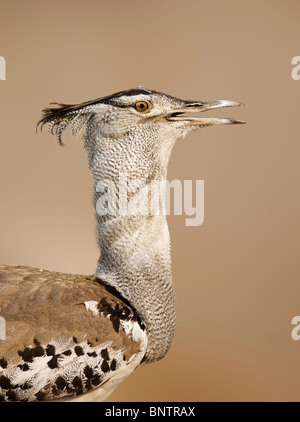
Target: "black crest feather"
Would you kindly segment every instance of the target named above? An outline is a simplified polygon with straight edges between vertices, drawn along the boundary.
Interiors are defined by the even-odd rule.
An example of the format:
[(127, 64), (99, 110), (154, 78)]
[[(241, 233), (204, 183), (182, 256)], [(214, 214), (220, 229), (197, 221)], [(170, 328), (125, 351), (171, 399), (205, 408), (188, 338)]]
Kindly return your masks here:
[(76, 136), (82, 127), (87, 124), (93, 110), (92, 106), (96, 106), (98, 104), (110, 104), (114, 105), (114, 99), (124, 96), (130, 96), (143, 94), (148, 95), (155, 91), (152, 91), (142, 87), (131, 89), (117, 92), (117, 93), (74, 105), (70, 104), (50, 103), (56, 107), (49, 107), (42, 110), (42, 116), (37, 125), (42, 131), (44, 124), (49, 124), (49, 131), (56, 136), (59, 144), (63, 147), (62, 135), (64, 131), (71, 130), (72, 134)]

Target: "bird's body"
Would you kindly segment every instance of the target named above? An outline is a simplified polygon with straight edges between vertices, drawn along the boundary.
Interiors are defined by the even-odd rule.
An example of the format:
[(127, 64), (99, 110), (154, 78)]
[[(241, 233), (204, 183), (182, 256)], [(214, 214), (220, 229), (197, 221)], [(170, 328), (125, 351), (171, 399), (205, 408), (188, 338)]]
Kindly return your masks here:
[[(0, 400), (18, 401), (59, 399), (67, 394), (78, 395), (86, 393), (85, 400), (102, 400), (126, 377), (140, 364), (145, 354), (147, 343), (145, 328), (136, 313), (124, 299), (94, 276), (83, 276), (53, 272), (22, 266), (0, 266), (0, 303), (1, 315), (6, 319), (6, 340), (1, 342), (0, 377)], [(114, 382), (107, 382), (113, 378)]]
[[(69, 129), (75, 136), (83, 130), (83, 142), (95, 183), (94, 196), (100, 249), (101, 253), (94, 276), (79, 276), (17, 266), (0, 266), (0, 315), (6, 320), (6, 340), (0, 340), (0, 401), (65, 399), (82, 400), (104, 400), (117, 385), (142, 363), (154, 362), (164, 357), (170, 347), (174, 333), (176, 316), (174, 290), (172, 280), (170, 241), (166, 218), (163, 212), (149, 212), (148, 188), (155, 180), (159, 184), (166, 179), (167, 167), (172, 148), (176, 140), (197, 128), (215, 124), (240, 123), (231, 119), (196, 118), (185, 116), (186, 112), (203, 111), (212, 108), (235, 106), (240, 104), (221, 100), (210, 103), (186, 101), (143, 88), (137, 88), (74, 106), (65, 105), (45, 110), (41, 124), (49, 123), (52, 133), (56, 134), (60, 145), (62, 132)], [(130, 204), (125, 210), (120, 206), (121, 188), (125, 183), (127, 190), (126, 204)]]

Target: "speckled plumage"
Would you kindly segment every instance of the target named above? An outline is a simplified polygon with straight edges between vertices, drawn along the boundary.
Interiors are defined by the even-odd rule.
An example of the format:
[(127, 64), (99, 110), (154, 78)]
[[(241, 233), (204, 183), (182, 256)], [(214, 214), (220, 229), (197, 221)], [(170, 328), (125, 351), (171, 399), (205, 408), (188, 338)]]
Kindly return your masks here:
[[(140, 194), (153, 182), (162, 183), (166, 178), (168, 161), (175, 142), (197, 128), (218, 124), (242, 123), (231, 119), (202, 118), (186, 116), (186, 111), (191, 113), (215, 108), (241, 105), (237, 103), (225, 101), (203, 102), (186, 101), (155, 91), (140, 87), (76, 105), (62, 105), (44, 110), (40, 125), (49, 124), (50, 132), (56, 135), (59, 144), (63, 146), (62, 133), (68, 130), (75, 136), (82, 135), (83, 143), (94, 179), (94, 194), (99, 244), (101, 252), (94, 277), (59, 273), (19, 266), (0, 266), (0, 314), (6, 321), (6, 340), (0, 340), (0, 401), (69, 400), (95, 401), (104, 400), (118, 384), (143, 362), (148, 363), (162, 359), (170, 348), (174, 333), (176, 320), (175, 297), (172, 279), (170, 240), (166, 216), (162, 213), (145, 213), (143, 208), (137, 213), (120, 213), (118, 208), (107, 214), (100, 214), (97, 205), (104, 192), (99, 184), (108, 180), (117, 187), (123, 182), (122, 178), (125, 174), (127, 186), (137, 180), (141, 181)], [(136, 107), (139, 102), (143, 102), (143, 108)]]
[[(145, 328), (131, 307), (108, 290), (97, 278), (53, 272), (20, 266), (0, 266), (0, 311), (6, 322), (6, 341), (0, 342), (0, 401), (25, 401), (57, 399), (68, 394), (78, 396), (84, 393), (91, 392), (102, 398), (110, 392), (106, 388), (108, 380), (122, 371), (129, 374), (133, 368), (130, 363), (139, 364), (144, 355), (147, 342)], [(97, 313), (91, 311), (85, 304), (93, 300), (97, 305)]]

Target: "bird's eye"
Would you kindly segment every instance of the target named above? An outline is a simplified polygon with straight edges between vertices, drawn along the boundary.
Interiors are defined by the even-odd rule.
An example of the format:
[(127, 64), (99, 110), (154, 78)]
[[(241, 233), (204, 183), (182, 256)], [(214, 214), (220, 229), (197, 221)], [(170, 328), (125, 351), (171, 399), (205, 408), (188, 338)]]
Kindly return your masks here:
[(148, 102), (144, 101), (137, 101), (139, 102), (135, 103), (135, 109), (140, 112), (144, 112), (148, 110), (150, 106)]

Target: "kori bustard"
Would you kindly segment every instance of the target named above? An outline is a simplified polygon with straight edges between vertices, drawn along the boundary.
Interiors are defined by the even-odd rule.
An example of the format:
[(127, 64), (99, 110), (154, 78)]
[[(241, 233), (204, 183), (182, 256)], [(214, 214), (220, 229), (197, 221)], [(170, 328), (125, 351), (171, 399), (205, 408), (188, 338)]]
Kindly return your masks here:
[[(164, 357), (170, 347), (174, 333), (176, 314), (171, 268), (170, 240), (166, 218), (163, 213), (124, 213), (113, 203), (110, 212), (96, 211), (99, 244), (101, 253), (94, 276), (66, 274), (22, 266), (0, 265), (0, 314), (6, 324), (6, 337), (0, 341), (0, 401), (70, 400), (79, 401), (103, 401), (121, 381), (140, 365), (156, 361)], [(81, 135), (95, 183), (94, 198), (96, 208), (103, 195), (108, 195), (107, 189), (102, 189), (102, 181), (108, 181), (117, 187), (122, 183), (120, 176), (126, 174), (128, 184), (136, 180), (143, 180), (146, 188), (152, 181), (165, 181), (170, 153), (176, 141), (196, 129), (217, 124), (235, 124), (244, 122), (226, 118), (195, 117), (194, 113), (218, 108), (242, 105), (232, 101), (186, 101), (149, 89), (139, 87), (76, 105), (57, 104), (54, 108), (45, 108), (39, 125), (49, 124), (49, 128), (62, 146), (62, 133), (69, 130), (75, 136)]]

